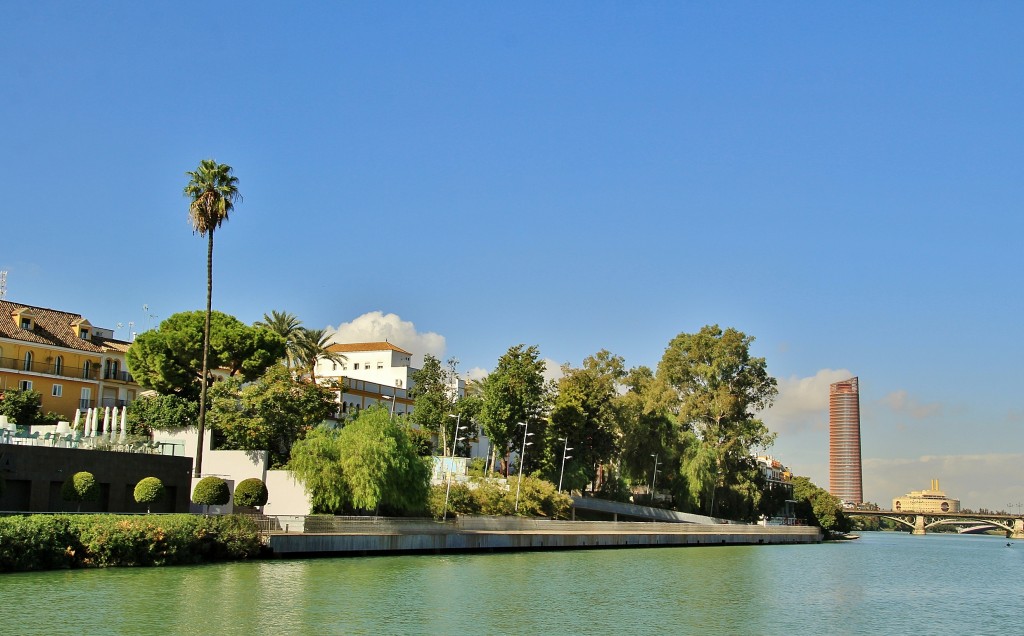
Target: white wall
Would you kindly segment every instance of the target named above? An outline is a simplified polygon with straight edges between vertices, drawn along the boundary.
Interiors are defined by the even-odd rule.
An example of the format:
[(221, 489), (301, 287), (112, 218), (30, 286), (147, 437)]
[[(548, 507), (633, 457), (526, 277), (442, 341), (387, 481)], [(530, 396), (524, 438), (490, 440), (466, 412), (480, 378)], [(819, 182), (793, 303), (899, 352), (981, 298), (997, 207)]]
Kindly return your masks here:
[(303, 485), (295, 479), (294, 475), (291, 471), (279, 470), (271, 470), (266, 473), (266, 483), (269, 495), (268, 502), (263, 508), (263, 513), (267, 515), (305, 515), (310, 514), (311, 506), (310, 500)]

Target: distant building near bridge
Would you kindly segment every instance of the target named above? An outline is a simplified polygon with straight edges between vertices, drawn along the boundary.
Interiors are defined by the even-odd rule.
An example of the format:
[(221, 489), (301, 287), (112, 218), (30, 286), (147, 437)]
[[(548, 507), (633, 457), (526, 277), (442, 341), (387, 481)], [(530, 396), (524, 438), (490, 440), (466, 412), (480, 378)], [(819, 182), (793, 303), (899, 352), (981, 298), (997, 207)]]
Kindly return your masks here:
[(859, 398), (859, 381), (857, 376), (843, 381), (830, 384), (829, 391), (829, 492), (844, 502), (855, 505), (863, 503)]
[(939, 480), (933, 479), (929, 490), (914, 491), (902, 496), (893, 499), (892, 510), (899, 512), (936, 513), (956, 513), (960, 511), (960, 500), (947, 497), (939, 487)]

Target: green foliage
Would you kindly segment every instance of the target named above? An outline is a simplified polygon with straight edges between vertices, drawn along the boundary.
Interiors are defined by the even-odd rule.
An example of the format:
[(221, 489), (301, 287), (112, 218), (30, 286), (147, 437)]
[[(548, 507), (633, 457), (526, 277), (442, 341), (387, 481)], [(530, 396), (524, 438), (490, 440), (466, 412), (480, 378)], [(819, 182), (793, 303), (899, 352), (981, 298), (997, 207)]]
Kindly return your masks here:
[(269, 497), (269, 493), (265, 483), (261, 480), (256, 478), (250, 478), (242, 481), (237, 485), (234, 494), (234, 500), (236, 505), (247, 507), (254, 507), (266, 505)]
[(165, 488), (161, 480), (156, 477), (146, 477), (138, 482), (134, 490), (134, 499), (138, 503), (147, 505), (147, 513), (150, 505), (159, 501), (165, 496)]
[(302, 483), (311, 502), (311, 514), (333, 514), (342, 510), (349, 502), (349, 495), (343, 477), (341, 461), (340, 430), (318, 427), (307, 434), (304, 439), (297, 441), (292, 449), (290, 461), (287, 467), (294, 472), (297, 480)]
[[(139, 335), (128, 349), (126, 359), (129, 368), (140, 385), (163, 394), (172, 394), (194, 400), (199, 397), (201, 388), (205, 311), (176, 313), (162, 322), (158, 329), (145, 332)], [(254, 380), (285, 355), (285, 342), (281, 337), (265, 328), (247, 326), (232, 316), (216, 311), (211, 313), (209, 367), (227, 369), (231, 376), (239, 375), (246, 380)]]
[[(542, 516), (552, 518), (566, 518), (571, 506), (571, 499), (568, 495), (558, 493), (555, 485), (548, 481), (530, 476), (522, 476), (522, 485), (519, 492), (519, 504), (518, 515), (523, 516)], [(508, 495), (512, 501), (514, 515), (515, 495), (519, 476), (508, 478)]]
[(130, 403), (127, 409), (128, 416), (127, 425), (128, 433), (134, 435), (150, 435), (154, 429), (161, 430), (171, 430), (195, 425), (198, 418), (198, 402), (175, 395), (146, 395)]
[(425, 354), (422, 367), (412, 374), (412, 387), (409, 395), (415, 400), (412, 421), (423, 429), (439, 434), (441, 427), (447, 424), (448, 415), (454, 412), (454, 396), (450, 388), (450, 378), (443, 368), (439, 359), (430, 354)]
[(757, 504), (752, 498), (740, 504), (731, 497), (747, 492), (753, 497), (756, 490), (749, 488), (749, 480), (740, 477), (754, 449), (767, 448), (775, 438), (754, 414), (770, 406), (777, 392), (777, 381), (768, 375), (764, 358), (751, 357), (749, 349), (754, 339), (732, 328), (724, 330), (714, 325), (704, 327), (696, 334), (681, 333), (671, 341), (658, 367), (657, 379), (676, 392), (675, 406), (679, 420), (696, 433), (683, 452), (682, 471), (689, 485), (690, 502), (711, 515), (717, 514), (714, 502), (719, 495), (719, 486), (726, 485), (726, 501), (731, 501), (734, 511), (752, 511)]
[(254, 521), (243, 516), (206, 517), (191, 515), (162, 515), (155, 517), (108, 515), (35, 515), (24, 517), (0, 517), (0, 572), (24, 571), (88, 567), (177, 565), (222, 560), (248, 559), (257, 556), (260, 550), (259, 531)]
[(344, 355), (329, 350), (331, 336), (323, 329), (314, 329), (298, 328), (294, 335), (294, 343), (292, 351), (292, 361), (297, 369), (305, 371), (307, 379), (312, 383), (316, 385), (316, 378), (315, 369), (318, 361), (322, 359), (339, 363), (346, 359)]
[(61, 490), (61, 494), (64, 501), (81, 503), (84, 502), (94, 502), (98, 500), (100, 493), (100, 488), (93, 475), (85, 470), (74, 474), (63, 483)]
[(840, 533), (849, 531), (849, 519), (843, 512), (842, 505), (838, 498), (811, 482), (809, 478), (804, 476), (794, 476), (792, 481), (794, 489), (794, 499), (798, 500), (797, 509), (797, 516), (806, 519), (808, 523), (820, 527), (828, 533)]
[[(480, 504), (475, 496), (475, 491), (465, 484), (461, 483), (453, 483), (448, 494), (448, 516), (459, 514), (480, 514)], [(429, 514), (436, 519), (442, 518), (444, 511), (444, 505), (447, 488), (447, 484), (435, 484), (430, 487), (427, 506)]]
[(499, 360), (495, 369), (483, 382), (483, 392), (479, 420), (491, 442), (505, 458), (505, 473), (509, 472), (507, 458), (512, 448), (519, 422), (531, 422), (531, 427), (548, 402), (549, 392), (544, 380), (545, 362), (541, 359), (538, 346), (517, 345), (510, 348)]
[(291, 374), (283, 365), (274, 365), (261, 377), (251, 383), (243, 383), (242, 378), (232, 378), (216, 383), (210, 390), (211, 402), (208, 414), (208, 421), (220, 449), (233, 450), (269, 450), (271, 467), (279, 467), (287, 462), (294, 444), (310, 430), (324, 421), (336, 408), (334, 392), (328, 388), (293, 379)]
[(342, 429), (339, 439), (342, 473), (354, 508), (373, 511), (381, 507), (397, 512), (412, 513), (423, 511), (426, 507), (430, 473), (426, 463), (419, 455), (404, 426), (389, 415), (388, 411), (379, 405), (362, 411), (354, 422)]
[[(479, 514), (495, 516), (511, 516), (516, 514), (515, 505), (517, 477), (512, 477), (507, 483), (494, 479), (475, 479), (471, 485), (459, 483), (452, 484), (448, 504), (448, 514)], [(558, 519), (567, 519), (571, 506), (571, 498), (565, 494), (558, 494), (555, 484), (535, 477), (524, 476), (519, 495), (519, 516), (540, 516)], [(430, 514), (436, 518), (442, 518), (446, 484), (431, 486), (428, 507)]]
[(226, 505), (230, 500), (230, 490), (227, 484), (223, 479), (213, 476), (209, 476), (200, 480), (196, 485), (192, 494), (192, 502), (201, 505), (209, 506), (212, 505)]
[(255, 322), (254, 326), (265, 328), (279, 335), (285, 343), (285, 354), (284, 358), (286, 367), (290, 369), (292, 362), (296, 358), (297, 348), (296, 337), (301, 327), (301, 321), (294, 314), (272, 310), (270, 314), (264, 314), (262, 321)]
[(0, 390), (0, 414), (7, 415), (10, 420), (20, 426), (26, 427), (31, 425), (47, 423), (41, 411), (41, 404), (42, 398), (41, 394), (33, 390), (24, 391), (19, 389), (10, 389)]
[(617, 399), (617, 385), (625, 375), (623, 359), (603, 350), (592, 356), (587, 356), (581, 369), (563, 366), (563, 376), (558, 382), (558, 392), (551, 415), (551, 432), (547, 438), (550, 462), (545, 472), (551, 477), (560, 467), (560, 458), (558, 438), (568, 438), (574, 462), (585, 471), (588, 481), (595, 481), (597, 474), (598, 466), (614, 457), (618, 448), (616, 431), (618, 418)]

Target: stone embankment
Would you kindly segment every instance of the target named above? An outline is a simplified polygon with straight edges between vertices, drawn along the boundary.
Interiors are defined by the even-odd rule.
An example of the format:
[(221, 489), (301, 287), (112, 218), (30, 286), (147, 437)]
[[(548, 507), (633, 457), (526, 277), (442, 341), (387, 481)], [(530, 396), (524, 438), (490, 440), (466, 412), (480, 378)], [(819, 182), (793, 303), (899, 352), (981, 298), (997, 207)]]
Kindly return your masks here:
[(758, 525), (579, 521), (558, 521), (493, 517), (463, 517), (446, 523), (427, 520), (362, 519), (299, 517), (281, 525), (281, 529), (267, 534), (267, 545), (274, 556), (279, 557), (514, 551), (737, 545), (801, 544), (821, 543), (822, 537), (819, 528), (804, 526), (762, 526)]

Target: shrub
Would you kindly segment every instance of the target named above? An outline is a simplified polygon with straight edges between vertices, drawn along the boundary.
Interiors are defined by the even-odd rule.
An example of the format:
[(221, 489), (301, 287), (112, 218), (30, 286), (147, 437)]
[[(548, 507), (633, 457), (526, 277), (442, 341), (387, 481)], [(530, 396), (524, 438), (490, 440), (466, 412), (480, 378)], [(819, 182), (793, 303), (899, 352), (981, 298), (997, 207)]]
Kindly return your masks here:
[(100, 493), (100, 488), (94, 477), (91, 473), (84, 471), (73, 474), (69, 479), (65, 481), (62, 487), (61, 492), (63, 500), (69, 502), (76, 502), (79, 504), (78, 508), (80, 511), (82, 502), (93, 502), (98, 500)]
[(217, 477), (209, 476), (200, 480), (196, 485), (192, 495), (192, 502), (201, 505), (207, 506), (207, 512), (210, 505), (222, 505), (227, 504), (230, 500), (230, 491), (226, 482), (222, 479)]
[(254, 478), (244, 480), (237, 485), (234, 494), (235, 503), (240, 506), (251, 507), (262, 506), (267, 503), (269, 496), (268, 490), (265, 484), (261, 479)]
[[(474, 495), (474, 491), (465, 484), (461, 483), (453, 483), (448, 493), (448, 515), (461, 514), (480, 514), (480, 504)], [(428, 511), (436, 519), (442, 518), (444, 511), (444, 505), (447, 485), (443, 483), (431, 487), (428, 503)]]
[(165, 488), (160, 479), (155, 477), (147, 477), (139, 481), (134, 490), (134, 499), (138, 503), (147, 505), (147, 514), (150, 509), (150, 504), (160, 501), (163, 497), (165, 493)]
[(252, 519), (235, 515), (212, 517), (179, 514), (154, 517), (112, 515), (44, 515), (0, 518), (0, 572), (54, 569), (78, 567), (133, 566), (153, 566), (198, 563), (208, 561), (250, 558), (259, 555), (260, 541), (258, 528)]

